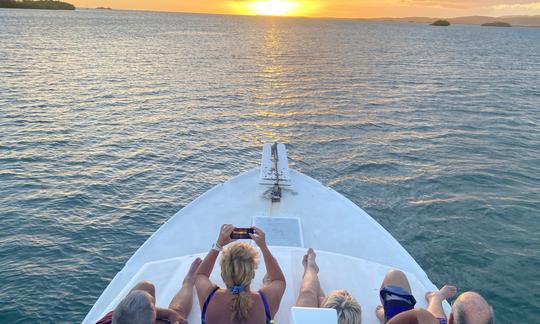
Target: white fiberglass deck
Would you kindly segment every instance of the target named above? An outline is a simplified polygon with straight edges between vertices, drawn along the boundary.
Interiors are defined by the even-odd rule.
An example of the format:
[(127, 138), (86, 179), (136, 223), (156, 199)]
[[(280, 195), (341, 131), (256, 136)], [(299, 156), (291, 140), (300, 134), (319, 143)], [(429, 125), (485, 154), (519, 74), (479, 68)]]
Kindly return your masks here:
[[(272, 203), (266, 193), (269, 187), (260, 185), (259, 169), (253, 169), (213, 188), (180, 211), (158, 230), (132, 257), (105, 290), (86, 317), (83, 323), (93, 323), (113, 308), (137, 281), (150, 280), (156, 285), (158, 306), (166, 306), (177, 290), (194, 256), (203, 257), (217, 237), (221, 223), (230, 223), (240, 227), (250, 227), (255, 216), (278, 217), (294, 217), (300, 219), (305, 247), (313, 247), (318, 253), (321, 283), (326, 292), (335, 289), (347, 289), (360, 301), (363, 312), (363, 323), (378, 323), (373, 311), (378, 302), (378, 289), (386, 271), (391, 268), (397, 268), (407, 272), (419, 308), (425, 305), (424, 295), (426, 291), (436, 289), (424, 272), (414, 260), (390, 234), (361, 209), (335, 191), (296, 171), (290, 170), (290, 186), (283, 191), (281, 202)], [(302, 273), (301, 260), (306, 248), (271, 247), (284, 271), (287, 281), (287, 289), (276, 318), (276, 323), (289, 323), (290, 309), (297, 297)], [(189, 323), (199, 323), (199, 304), (195, 301)], [(264, 267), (262, 263), (254, 283), (254, 289), (259, 289)], [(212, 275), (214, 281), (221, 284), (217, 268)]]

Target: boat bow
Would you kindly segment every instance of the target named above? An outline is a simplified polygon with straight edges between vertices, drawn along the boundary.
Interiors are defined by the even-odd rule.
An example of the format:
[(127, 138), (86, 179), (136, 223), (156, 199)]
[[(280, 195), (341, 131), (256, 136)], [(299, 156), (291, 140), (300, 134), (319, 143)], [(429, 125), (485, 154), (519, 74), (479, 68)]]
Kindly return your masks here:
[[(241, 174), (215, 187), (198, 198), (174, 215), (143, 244), (110, 283), (86, 317), (83, 323), (93, 323), (109, 311), (113, 309), (137, 282), (147, 279), (156, 285), (158, 307), (166, 307), (178, 289), (191, 261), (198, 256), (203, 257), (217, 237), (221, 224), (230, 223), (240, 227), (248, 227), (256, 223), (266, 231), (270, 243), (272, 235), (279, 237), (270, 248), (283, 268), (287, 281), (287, 289), (276, 318), (276, 323), (290, 323), (290, 311), (298, 295), (303, 270), (300, 262), (307, 246), (317, 250), (322, 289), (329, 292), (334, 289), (346, 289), (356, 297), (363, 309), (363, 323), (378, 323), (374, 310), (379, 301), (378, 290), (387, 270), (396, 268), (406, 272), (419, 307), (425, 307), (424, 293), (436, 289), (423, 270), (403, 247), (380, 225), (363, 210), (334, 190), (299, 172), (289, 169), (284, 146), (271, 146), (265, 145), (261, 167)], [(196, 324), (200, 321), (200, 311), (195, 295), (194, 306), (189, 321)], [(254, 280), (254, 289), (259, 288), (265, 266), (261, 265)], [(211, 274), (214, 282), (223, 285), (217, 269)], [(450, 306), (445, 303), (446, 311)]]

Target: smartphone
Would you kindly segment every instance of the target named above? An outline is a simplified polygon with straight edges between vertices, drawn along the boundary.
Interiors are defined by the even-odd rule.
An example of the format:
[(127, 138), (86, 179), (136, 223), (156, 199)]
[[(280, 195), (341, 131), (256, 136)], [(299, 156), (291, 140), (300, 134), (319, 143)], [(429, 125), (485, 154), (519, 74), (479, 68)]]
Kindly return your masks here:
[(254, 229), (252, 228), (235, 228), (231, 234), (231, 236), (230, 234), (231, 239), (251, 239), (250, 235), (248, 234), (254, 234)]

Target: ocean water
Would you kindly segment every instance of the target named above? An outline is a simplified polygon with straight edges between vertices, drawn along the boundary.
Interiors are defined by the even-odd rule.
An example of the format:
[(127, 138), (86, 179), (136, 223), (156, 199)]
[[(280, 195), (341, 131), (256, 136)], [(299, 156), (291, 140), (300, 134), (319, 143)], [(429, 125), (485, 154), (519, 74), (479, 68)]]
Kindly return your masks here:
[(421, 24), (380, 23), (340, 20), (299, 19), (84, 10), (69, 12), (0, 9), (0, 323), (76, 323), (82, 320), (104, 288), (132, 254), (170, 216), (211, 187), (259, 164), (261, 143), (279, 141), (288, 144), (291, 166), (338, 190), (369, 213), (401, 242), (437, 285), (453, 283), (461, 290), (479, 290), (494, 307), (499, 323), (540, 323), (540, 30), (532, 28), (484, 28), (473, 26), (433, 27)]

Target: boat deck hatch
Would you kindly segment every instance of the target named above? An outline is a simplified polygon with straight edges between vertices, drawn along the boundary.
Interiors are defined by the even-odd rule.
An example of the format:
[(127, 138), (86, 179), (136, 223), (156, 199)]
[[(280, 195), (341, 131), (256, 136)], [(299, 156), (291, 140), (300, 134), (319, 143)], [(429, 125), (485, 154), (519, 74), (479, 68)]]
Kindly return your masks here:
[(254, 225), (262, 229), (266, 234), (266, 240), (268, 245), (273, 246), (304, 247), (303, 234), (299, 218), (289, 217), (272, 217), (256, 216), (253, 220)]

